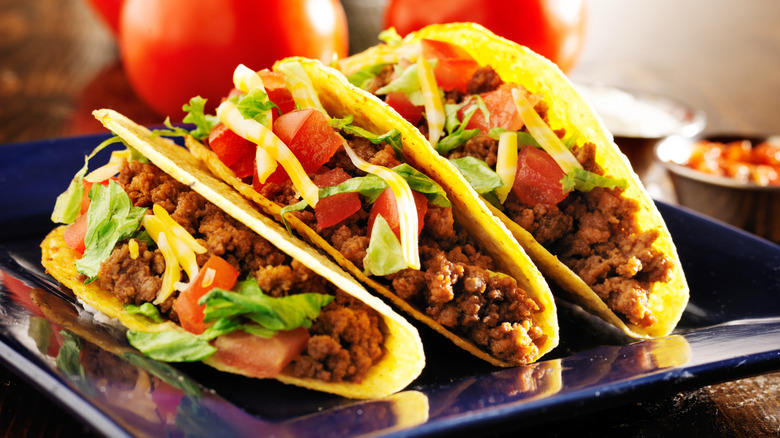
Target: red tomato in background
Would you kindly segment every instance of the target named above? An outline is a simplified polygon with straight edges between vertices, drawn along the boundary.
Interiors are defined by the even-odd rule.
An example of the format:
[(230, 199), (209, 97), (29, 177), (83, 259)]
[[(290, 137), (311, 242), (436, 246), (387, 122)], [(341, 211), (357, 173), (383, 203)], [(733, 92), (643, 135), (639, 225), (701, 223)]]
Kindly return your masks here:
[(232, 88), (232, 74), (237, 64), (242, 63), (255, 70), (272, 67), (275, 61), (291, 55), (298, 55), (330, 62), (334, 55), (346, 56), (348, 49), (348, 32), (345, 14), (339, 0), (268, 0), (264, 1), (242, 0), (125, 0), (120, 17), (119, 51), (124, 68), (135, 91), (154, 110), (175, 120), (182, 115), (181, 107), (197, 94), (208, 99), (210, 111)]
[(92, 8), (104, 22), (108, 26), (114, 37), (118, 37), (119, 33), (119, 29), (120, 13), (124, 0), (89, 0), (89, 3)]
[(496, 34), (526, 46), (554, 62), (565, 72), (573, 67), (582, 49), (586, 20), (586, 0), (525, 0), (519, 1), (491, 0), (428, 0), (422, 3), (418, 0), (390, 0), (386, 9), (383, 21), (383, 28), (395, 27), (399, 34), (403, 36), (430, 24), (453, 22), (475, 22), (484, 26)]

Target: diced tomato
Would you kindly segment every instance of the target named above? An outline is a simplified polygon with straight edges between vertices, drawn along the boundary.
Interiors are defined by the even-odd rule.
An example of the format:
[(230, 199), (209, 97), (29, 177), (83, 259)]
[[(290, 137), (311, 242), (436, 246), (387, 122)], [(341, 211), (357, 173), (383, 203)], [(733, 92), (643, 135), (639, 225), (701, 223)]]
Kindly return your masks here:
[[(80, 211), (81, 214), (85, 213), (88, 209), (90, 204), (89, 193), (92, 187), (93, 183), (83, 180), (83, 185), (84, 187), (81, 204)], [(114, 180), (117, 178), (113, 177), (100, 182), (103, 186), (108, 186), (110, 180)]]
[[(510, 131), (519, 131), (524, 125), (513, 99), (511, 91), (516, 85), (509, 84), (505, 83), (495, 90), (480, 95), (489, 113), (489, 124), (481, 108), (477, 109), (472, 116), (469, 121), (466, 128), (471, 130), (477, 128), (484, 132), (488, 132), (494, 128), (504, 128)], [(458, 113), (461, 121), (465, 112), (477, 104), (474, 102), (461, 108)]]
[(253, 174), (255, 152), (257, 147), (254, 143), (243, 138), (229, 129), (226, 125), (219, 123), (211, 132), (209, 136), (209, 146), (216, 154), (223, 163), (233, 170), (239, 178), (249, 177)]
[[(209, 325), (203, 321), (204, 316), (203, 311), (204, 305), (198, 304), (198, 300), (209, 291), (214, 288), (219, 288), (231, 291), (240, 273), (221, 257), (212, 255), (199, 271), (198, 275), (188, 288), (180, 293), (174, 305), (175, 310), (184, 329), (190, 332), (198, 334), (202, 333)], [(204, 280), (211, 281), (204, 285)]]
[[(361, 202), (357, 193), (341, 193), (320, 199), (315, 207), (315, 215), (318, 227), (321, 230), (337, 224), (346, 219), (361, 209)], [(342, 168), (336, 168), (317, 175), (313, 178), (313, 182), (320, 188), (333, 186), (350, 179), (350, 177)]]
[[(385, 219), (393, 232), (400, 239), (400, 227), (398, 211), (396, 199), (391, 189), (388, 187), (380, 194), (374, 203), (369, 214), (368, 225), (368, 235), (370, 236), (377, 215), (382, 215)], [(424, 194), (412, 191), (418, 218), (418, 236), (423, 227), (425, 214), (427, 213), (427, 199)]]
[(434, 70), (434, 74), (438, 85), (446, 91), (456, 89), (462, 92), (466, 92), (466, 88), (474, 73), (479, 68), (479, 64), (461, 47), (447, 42), (424, 39), (421, 41), (422, 49), (422, 55), (427, 59), (435, 58), (437, 62)]
[(518, 154), (517, 170), (512, 190), (515, 195), (526, 204), (533, 206), (538, 204), (549, 205), (556, 205), (566, 197), (567, 193), (563, 192), (561, 180), (565, 175), (563, 171), (549, 154), (532, 146), (525, 146)]
[(265, 69), (258, 72), (262, 80), (267, 93), (270, 100), (280, 108), (273, 110), (273, 116), (274, 120), (279, 117), (281, 109), (281, 114), (286, 114), (295, 110), (295, 103), (291, 92), (286, 87), (283, 73), (270, 71)]
[[(299, 160), (304, 170), (308, 174), (315, 172), (330, 159), (342, 143), (341, 139), (333, 130), (325, 116), (319, 110), (308, 108), (283, 114), (274, 122), (273, 131), (287, 146)], [(268, 178), (266, 183), (281, 183), (290, 178), (281, 165)]]
[(264, 338), (249, 334), (243, 331), (236, 331), (219, 337), (213, 342), (218, 351), (212, 357), (216, 360), (240, 370), (248, 376), (259, 378), (266, 378), (275, 376), (281, 372), (283, 368), (299, 355), (308, 344), (309, 334), (305, 328), (300, 327), (290, 331), (281, 331), (271, 338)]
[(416, 125), (423, 119), (424, 105), (417, 106), (413, 104), (403, 92), (399, 91), (388, 93), (385, 98), (385, 102), (394, 109), (405, 119), (413, 125)]
[(75, 221), (66, 228), (63, 237), (67, 246), (76, 251), (83, 254), (85, 250), (85, 237), (87, 230), (87, 214), (80, 214)]

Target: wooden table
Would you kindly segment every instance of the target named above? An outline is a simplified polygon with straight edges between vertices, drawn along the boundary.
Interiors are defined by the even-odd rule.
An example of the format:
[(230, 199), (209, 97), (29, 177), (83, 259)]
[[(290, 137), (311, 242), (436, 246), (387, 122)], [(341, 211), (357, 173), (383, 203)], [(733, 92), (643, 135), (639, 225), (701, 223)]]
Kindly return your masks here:
[[(143, 123), (157, 123), (162, 119), (150, 111), (134, 96), (119, 65), (117, 49), (109, 33), (81, 0), (1, 0), (0, 5), (0, 144), (97, 132), (101, 129), (89, 114), (94, 108), (110, 106)], [(649, 399), (561, 425), (556, 429), (546, 428), (528, 432), (563, 436), (575, 432), (588, 436), (654, 436), (666, 432), (696, 436), (770, 436), (780, 434), (780, 371)], [(18, 377), (0, 367), (0, 434), (7, 436), (52, 436), (93, 435), (92, 431)], [(651, 88), (660, 88), (666, 71), (636, 70), (642, 63), (605, 63), (598, 57), (611, 54), (623, 56), (631, 51), (611, 51), (605, 41), (622, 41), (622, 49), (631, 45), (626, 39), (607, 39), (604, 27), (628, 11), (629, 6), (618, 6), (613, 2), (594, 0), (591, 5), (594, 29), (591, 36), (594, 45), (587, 48), (573, 77), (586, 80), (602, 77), (626, 85), (632, 85), (627, 78), (640, 77)], [(691, 100), (705, 109), (726, 127), (780, 132), (778, 113), (780, 87), (765, 91), (763, 96), (751, 96), (751, 107), (733, 118), (735, 108), (725, 102), (733, 88), (720, 88), (713, 81), (690, 88), (683, 83), (669, 81), (665, 89), (683, 95), (687, 89)], [(772, 57), (768, 62), (780, 62), (780, 39), (773, 36), (768, 44), (751, 46), (752, 57)], [(774, 0), (756, 1), (776, 18), (780, 9)], [(378, 18), (364, 16), (364, 28), (352, 27), (354, 32), (371, 30)], [(778, 82), (778, 69), (754, 72), (757, 77), (769, 76), (768, 81)], [(349, 12), (366, 12), (366, 5), (354, 1), (345, 1)], [(712, 5), (724, 15), (722, 2), (696, 2), (699, 6)], [(653, 10), (650, 2), (631, 2), (631, 8), (638, 7)], [(681, 3), (665, 1), (656, 3), (671, 10)], [(678, 15), (671, 15), (673, 23), (690, 23)], [(685, 66), (685, 74), (699, 74), (695, 67)], [(726, 26), (730, 42), (739, 35)], [(377, 12), (383, 2), (379, 0), (370, 9)], [(686, 2), (682, 12), (690, 13), (691, 6)], [(709, 57), (701, 68), (711, 66)], [(771, 33), (771, 28), (763, 27), (764, 34)], [(631, 28), (624, 20), (621, 29)], [(641, 35), (645, 28), (633, 29)], [(622, 76), (615, 66), (622, 66)], [(716, 77), (729, 74), (722, 71)]]

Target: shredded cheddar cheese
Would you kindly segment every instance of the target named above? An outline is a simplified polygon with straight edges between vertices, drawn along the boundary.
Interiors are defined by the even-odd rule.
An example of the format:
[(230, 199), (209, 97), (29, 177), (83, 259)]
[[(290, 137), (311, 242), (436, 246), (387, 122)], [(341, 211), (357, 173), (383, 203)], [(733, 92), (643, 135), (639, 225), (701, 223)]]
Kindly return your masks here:
[(130, 239), (128, 243), (128, 248), (130, 253), (131, 259), (135, 260), (136, 259), (137, 259), (140, 254), (139, 253), (139, 248), (138, 241), (135, 239)]
[[(265, 88), (262, 79), (258, 73), (242, 64), (239, 64), (234, 71), (233, 78), (234, 86), (242, 92), (247, 93), (255, 89), (259, 89), (265, 92)], [(266, 179), (277, 169), (277, 161), (272, 157), (262, 147), (258, 146), (255, 153), (255, 164), (257, 172), (257, 176), (260, 183), (265, 183)], [(271, 109), (264, 112), (266, 122), (265, 127), (272, 131), (272, 120)]]
[(444, 108), (432, 65), (424, 57), (420, 56), (417, 60), (418, 72), (424, 103), (425, 113), (428, 123), (429, 141), (434, 148), (436, 146), (443, 133), (446, 117)]
[(420, 263), (417, 237), (418, 225), (417, 211), (411, 189), (405, 179), (388, 168), (372, 164), (360, 158), (345, 142), (344, 147), (353, 164), (362, 171), (376, 175), (385, 181), (391, 189), (395, 197), (399, 216), (401, 243), (404, 259), (408, 267), (415, 269), (420, 269)]
[(515, 88), (512, 91), (512, 95), (520, 116), (523, 122), (532, 136), (542, 147), (556, 161), (563, 171), (567, 174), (573, 169), (582, 167), (573, 154), (563, 143), (549, 126), (544, 121), (534, 109), (533, 106), (519, 89)]
[(130, 150), (125, 150), (121, 151), (113, 151), (108, 163), (94, 170), (85, 176), (84, 180), (91, 183), (100, 183), (114, 176), (119, 173), (119, 169), (121, 165), (122, 158), (129, 159), (130, 155)]
[(517, 142), (517, 132), (509, 131), (501, 134), (499, 138), (497, 153), (496, 172), (502, 180), (502, 185), (494, 190), (501, 204), (504, 203), (514, 183), (517, 170), (517, 161), (518, 157)]

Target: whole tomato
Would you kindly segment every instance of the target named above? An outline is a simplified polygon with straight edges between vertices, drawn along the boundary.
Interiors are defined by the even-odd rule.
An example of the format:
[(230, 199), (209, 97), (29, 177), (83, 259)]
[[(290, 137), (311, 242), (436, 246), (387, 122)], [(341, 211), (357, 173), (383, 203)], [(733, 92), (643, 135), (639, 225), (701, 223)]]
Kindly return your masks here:
[(328, 64), (334, 56), (345, 57), (348, 50), (348, 33), (345, 13), (339, 0), (125, 0), (120, 17), (119, 50), (124, 69), (136, 93), (156, 111), (174, 118), (182, 114), (181, 107), (197, 94), (208, 99), (211, 109), (232, 89), (232, 72), (238, 64), (242, 63), (255, 70), (271, 67), (275, 61), (288, 56), (302, 56), (319, 59)]
[(420, 0), (390, 0), (386, 8), (383, 21), (384, 28), (395, 27), (401, 36), (430, 24), (453, 22), (474, 22), (482, 25), (498, 35), (526, 46), (554, 62), (565, 72), (573, 67), (582, 49), (586, 20), (586, 0), (426, 0), (422, 8)]
[(93, 9), (108, 27), (114, 37), (118, 36), (119, 19), (121, 7), (124, 0), (89, 0), (88, 2)]

